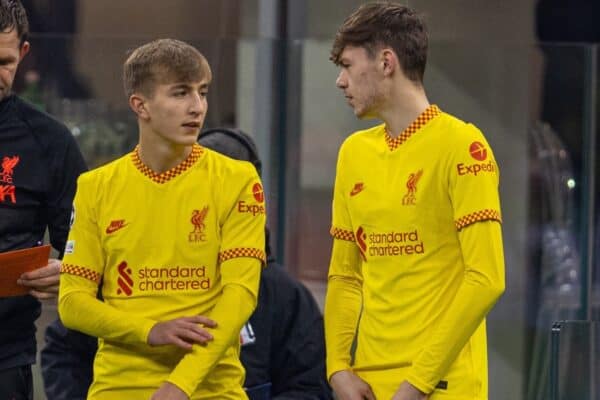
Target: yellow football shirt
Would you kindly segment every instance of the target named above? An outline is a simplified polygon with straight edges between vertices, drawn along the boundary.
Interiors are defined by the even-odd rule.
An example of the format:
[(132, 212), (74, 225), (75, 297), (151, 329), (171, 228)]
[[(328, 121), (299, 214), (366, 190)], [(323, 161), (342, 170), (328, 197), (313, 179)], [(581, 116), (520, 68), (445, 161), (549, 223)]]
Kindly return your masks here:
[[(372, 385), (378, 398), (390, 398), (402, 381), (407, 380), (436, 399), (438, 394), (449, 400), (487, 398), (487, 373), (485, 316), (504, 288), (502, 244), (500, 229), (501, 216), (498, 192), (498, 168), (490, 147), (478, 129), (442, 112), (433, 104), (397, 138), (390, 138), (383, 124), (351, 135), (341, 147), (338, 160), (333, 205), (332, 235), (335, 239), (329, 273), (329, 284), (325, 310), (328, 376), (339, 370), (351, 368)], [(356, 330), (356, 349), (352, 364), (350, 358), (350, 347)]]
[[(217, 320), (219, 327), (214, 331), (215, 341), (205, 346), (196, 345), (190, 354), (173, 346), (152, 347), (146, 344), (148, 334), (155, 322), (199, 314), (217, 319), (211, 312), (228, 291), (231, 299), (243, 298), (246, 292), (249, 300), (227, 311), (233, 316), (244, 311), (250, 315), (256, 300), (261, 264), (265, 261), (264, 244), (265, 205), (262, 187), (254, 167), (250, 163), (233, 160), (195, 144), (189, 157), (178, 166), (162, 174), (156, 174), (142, 163), (135, 151), (105, 166), (81, 175), (74, 203), (74, 217), (62, 267), (59, 308), (62, 318), (74, 328), (101, 337), (94, 365), (94, 380), (88, 395), (90, 399), (148, 398), (167, 379), (181, 387), (193, 399), (246, 398), (242, 388), (244, 372), (239, 360), (239, 334), (243, 320), (228, 329), (224, 338), (218, 331), (227, 323)], [(95, 301), (95, 293), (101, 280), (104, 303)], [(210, 353), (218, 346), (223, 347), (218, 353)]]

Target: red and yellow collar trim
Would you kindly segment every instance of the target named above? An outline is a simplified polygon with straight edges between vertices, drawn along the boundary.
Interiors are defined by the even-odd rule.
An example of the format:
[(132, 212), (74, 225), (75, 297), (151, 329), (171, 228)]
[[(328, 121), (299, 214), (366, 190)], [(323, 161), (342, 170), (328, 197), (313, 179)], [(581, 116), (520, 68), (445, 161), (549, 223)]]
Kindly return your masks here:
[(198, 144), (194, 144), (191, 152), (185, 160), (178, 165), (165, 172), (159, 174), (155, 172), (150, 168), (144, 164), (139, 155), (139, 145), (130, 153), (133, 164), (140, 172), (155, 182), (161, 184), (165, 183), (178, 176), (188, 169), (200, 158), (203, 153), (203, 148)]
[(385, 127), (385, 140), (391, 152), (408, 140), (411, 136), (417, 132), (431, 120), (441, 113), (441, 111), (436, 104), (432, 104), (425, 110), (398, 136), (394, 138), (389, 134), (387, 127)]

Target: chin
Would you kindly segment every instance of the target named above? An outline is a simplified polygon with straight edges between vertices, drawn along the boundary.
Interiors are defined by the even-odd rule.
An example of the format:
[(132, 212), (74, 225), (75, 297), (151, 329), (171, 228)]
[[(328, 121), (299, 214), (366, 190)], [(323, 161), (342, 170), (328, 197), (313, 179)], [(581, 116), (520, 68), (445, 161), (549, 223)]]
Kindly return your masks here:
[(371, 109), (355, 109), (354, 112), (356, 117), (362, 120), (378, 119), (379, 118), (377, 114)]
[(190, 146), (196, 143), (198, 135), (189, 135), (189, 136), (177, 138), (177, 139), (173, 141), (176, 145), (183, 146)]
[(358, 119), (363, 120), (368, 120), (376, 118), (376, 117), (369, 113), (364, 111), (361, 112), (355, 111), (355, 115)]

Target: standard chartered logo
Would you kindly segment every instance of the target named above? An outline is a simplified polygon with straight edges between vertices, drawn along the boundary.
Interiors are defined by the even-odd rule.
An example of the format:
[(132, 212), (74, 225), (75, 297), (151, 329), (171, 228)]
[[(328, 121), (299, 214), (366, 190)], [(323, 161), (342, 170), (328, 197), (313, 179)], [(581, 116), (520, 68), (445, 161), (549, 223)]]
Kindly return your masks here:
[(211, 279), (207, 275), (206, 266), (200, 266), (199, 267), (191, 266), (157, 267), (145, 266), (137, 272), (139, 291), (174, 291), (197, 290), (206, 290), (211, 288)]
[(378, 233), (375, 232), (367, 234), (368, 246), (368, 253), (369, 257), (394, 256), (401, 256), (426, 253), (423, 242), (419, 236), (418, 230), (414, 230), (412, 231), (393, 231)]

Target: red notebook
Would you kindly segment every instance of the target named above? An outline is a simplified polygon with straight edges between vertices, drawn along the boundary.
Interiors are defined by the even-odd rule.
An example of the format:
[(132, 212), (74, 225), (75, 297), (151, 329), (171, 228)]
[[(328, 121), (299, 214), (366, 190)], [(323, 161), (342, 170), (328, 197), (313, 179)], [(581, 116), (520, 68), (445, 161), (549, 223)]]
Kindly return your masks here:
[(31, 248), (0, 253), (0, 297), (21, 296), (29, 293), (30, 288), (23, 286), (17, 284), (17, 281), (23, 273), (28, 272), (42, 267), (47, 266), (51, 245), (44, 245)]

